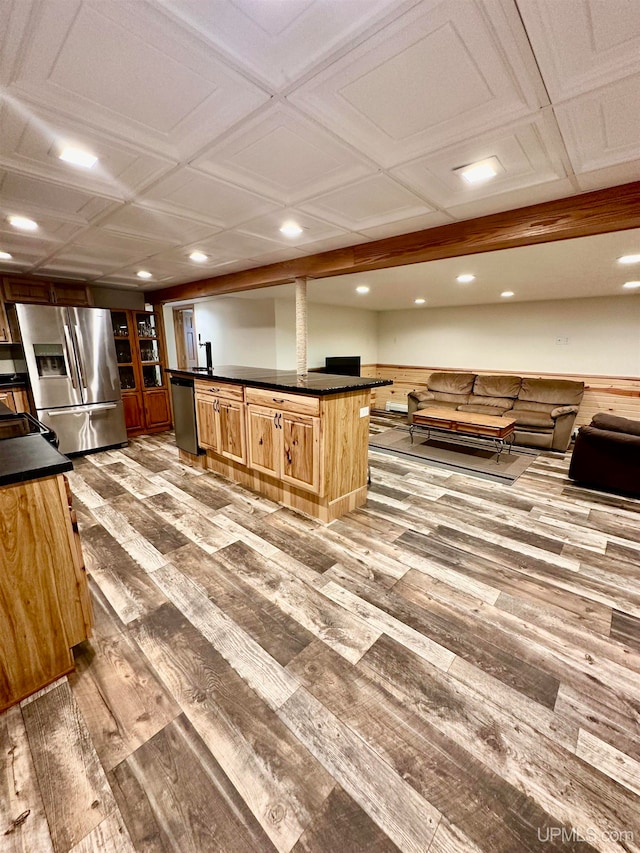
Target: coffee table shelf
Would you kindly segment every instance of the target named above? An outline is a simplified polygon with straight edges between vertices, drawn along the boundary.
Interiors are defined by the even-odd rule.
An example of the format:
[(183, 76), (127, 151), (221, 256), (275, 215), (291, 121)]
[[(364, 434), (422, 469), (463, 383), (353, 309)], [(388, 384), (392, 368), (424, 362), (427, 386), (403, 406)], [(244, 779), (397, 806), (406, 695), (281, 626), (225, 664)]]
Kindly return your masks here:
[(418, 430), (427, 433), (427, 439), (432, 431), (480, 442), (487, 441), (491, 442), (496, 451), (498, 463), (505, 446), (511, 451), (515, 430), (516, 418), (509, 416), (497, 416), (455, 411), (450, 409), (432, 407), (427, 410), (422, 410), (413, 414), (413, 420), (409, 430), (412, 444), (414, 433)]

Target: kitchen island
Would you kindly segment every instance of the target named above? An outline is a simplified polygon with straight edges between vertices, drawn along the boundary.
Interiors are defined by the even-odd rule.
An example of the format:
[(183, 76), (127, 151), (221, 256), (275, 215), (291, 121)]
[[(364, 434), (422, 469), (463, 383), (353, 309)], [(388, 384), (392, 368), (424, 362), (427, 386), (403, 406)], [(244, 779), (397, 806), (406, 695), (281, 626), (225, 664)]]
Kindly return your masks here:
[(254, 490), (273, 500), (326, 522), (331, 521), (365, 503), (367, 490), (370, 388), (393, 384), (388, 380), (333, 375), (311, 372), (302, 378), (293, 372), (230, 365), (211, 370), (169, 370), (170, 375), (193, 381), (198, 444), (204, 453), (197, 454), (180, 449), (181, 461), (213, 471)]
[[(73, 669), (72, 647), (88, 638), (91, 630), (92, 616), (86, 575), (71, 500), (64, 473), (72, 469), (72, 463), (39, 433), (22, 434), (16, 429), (16, 435), (0, 440), (0, 622), (0, 712)], [(3, 424), (8, 427), (11, 416), (18, 422), (21, 417), (2, 408), (0, 414)]]

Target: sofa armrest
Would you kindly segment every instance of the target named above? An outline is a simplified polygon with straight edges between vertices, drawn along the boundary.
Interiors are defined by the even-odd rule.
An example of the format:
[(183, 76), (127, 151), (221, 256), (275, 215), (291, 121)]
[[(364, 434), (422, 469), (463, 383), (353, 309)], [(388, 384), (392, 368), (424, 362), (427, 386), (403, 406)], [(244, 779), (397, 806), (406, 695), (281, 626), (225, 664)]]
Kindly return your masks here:
[(578, 410), (578, 406), (561, 406), (555, 408), (550, 412), (550, 416), (554, 419), (564, 415), (573, 414), (577, 414)]
[(435, 399), (435, 395), (427, 390), (421, 391), (415, 390), (410, 392), (408, 396), (416, 400), (416, 402), (423, 402)]

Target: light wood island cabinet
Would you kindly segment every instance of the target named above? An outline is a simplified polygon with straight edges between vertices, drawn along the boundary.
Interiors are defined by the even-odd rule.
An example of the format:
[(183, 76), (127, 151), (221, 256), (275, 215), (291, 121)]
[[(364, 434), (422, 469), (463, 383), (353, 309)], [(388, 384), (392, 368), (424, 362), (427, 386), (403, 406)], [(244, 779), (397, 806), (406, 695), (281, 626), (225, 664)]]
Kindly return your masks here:
[[(0, 485), (0, 540), (2, 544), (2, 569), (0, 576), (0, 712), (73, 669), (72, 647), (87, 639), (91, 634), (92, 612), (83, 557), (66, 479), (62, 473)], [(9, 454), (13, 442), (25, 442), (26, 454), (32, 453), (34, 442), (46, 442), (40, 436), (33, 435), (3, 440), (1, 452)], [(48, 470), (56, 469), (55, 459)]]
[(207, 377), (192, 371), (169, 371), (183, 377), (193, 377), (198, 443), (205, 453), (197, 456), (180, 449), (181, 460), (222, 475), (287, 506), (328, 522), (365, 503), (367, 489), (370, 388), (389, 381), (316, 374), (301, 382), (294, 374), (256, 369), (227, 367)]

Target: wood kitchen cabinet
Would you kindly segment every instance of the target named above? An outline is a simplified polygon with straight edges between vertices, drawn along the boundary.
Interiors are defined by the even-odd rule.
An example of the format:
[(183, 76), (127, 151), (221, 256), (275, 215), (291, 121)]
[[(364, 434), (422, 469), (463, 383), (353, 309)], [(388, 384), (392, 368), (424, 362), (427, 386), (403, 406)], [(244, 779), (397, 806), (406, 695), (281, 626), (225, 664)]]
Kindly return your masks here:
[(112, 326), (116, 350), (127, 434), (131, 436), (168, 430), (171, 426), (171, 412), (164, 368), (164, 344), (158, 313), (123, 309), (111, 311)]
[(5, 388), (0, 391), (0, 402), (16, 413), (30, 411), (28, 396), (26, 392), (23, 388)]
[(320, 418), (306, 415), (301, 415), (279, 409), (250, 404), (247, 407), (248, 429), (248, 466), (278, 478), (292, 485), (319, 494), (321, 489), (320, 447)]
[(0, 638), (0, 712), (73, 669), (74, 664), (71, 648), (91, 636), (92, 610), (79, 537), (65, 477), (60, 474), (0, 487), (0, 529), (3, 552), (3, 570), (0, 574), (0, 619), (3, 626)]
[(213, 385), (209, 383), (196, 381), (194, 385), (195, 389), (196, 413), (199, 444), (203, 447), (242, 464), (246, 464), (246, 435), (244, 403), (244, 392), (241, 386), (218, 384)]
[(91, 292), (86, 284), (66, 282), (58, 282), (36, 279), (6, 276), (3, 281), (4, 291), (4, 298), (6, 302), (63, 305), (84, 307), (92, 305)]

